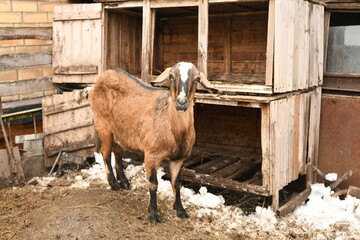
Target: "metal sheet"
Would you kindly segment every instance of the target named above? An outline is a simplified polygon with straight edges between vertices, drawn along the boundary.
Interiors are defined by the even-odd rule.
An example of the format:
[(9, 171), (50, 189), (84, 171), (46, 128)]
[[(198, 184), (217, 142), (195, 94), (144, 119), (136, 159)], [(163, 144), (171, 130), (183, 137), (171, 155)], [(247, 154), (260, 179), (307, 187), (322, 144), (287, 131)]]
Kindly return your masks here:
[(320, 125), (319, 154), (318, 167), (325, 173), (335, 172), (341, 175), (349, 170), (353, 170), (353, 176), (348, 180), (343, 183), (340, 187), (344, 188), (350, 185), (360, 187), (360, 96), (333, 95), (325, 94), (322, 97), (321, 114)]

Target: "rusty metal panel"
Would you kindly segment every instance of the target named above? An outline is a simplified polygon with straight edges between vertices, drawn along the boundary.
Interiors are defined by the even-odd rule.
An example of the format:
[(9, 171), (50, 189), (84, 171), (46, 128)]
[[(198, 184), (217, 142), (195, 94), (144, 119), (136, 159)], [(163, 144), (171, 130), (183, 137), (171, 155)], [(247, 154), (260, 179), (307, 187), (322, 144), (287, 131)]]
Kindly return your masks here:
[(319, 167), (324, 173), (335, 172), (341, 175), (342, 174), (349, 170), (353, 170), (353, 176), (342, 184), (341, 187), (345, 187), (352, 185), (360, 187), (360, 96), (333, 95), (325, 94), (322, 97), (321, 116), (320, 123), (319, 158), (318, 163)]

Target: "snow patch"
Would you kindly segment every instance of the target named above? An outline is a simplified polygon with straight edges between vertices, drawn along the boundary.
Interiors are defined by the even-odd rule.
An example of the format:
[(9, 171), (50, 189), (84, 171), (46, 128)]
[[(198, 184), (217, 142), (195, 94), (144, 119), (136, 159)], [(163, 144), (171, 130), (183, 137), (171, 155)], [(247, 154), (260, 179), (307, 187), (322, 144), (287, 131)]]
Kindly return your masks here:
[(325, 179), (332, 182), (336, 181), (338, 177), (338, 174), (336, 173), (329, 173), (325, 175)]
[(343, 221), (352, 223), (355, 226), (360, 226), (359, 210), (358, 209), (360, 205), (360, 200), (350, 196), (344, 200), (340, 200), (339, 197), (330, 197), (333, 192), (330, 187), (326, 187), (322, 184), (313, 184), (311, 187), (312, 190), (307, 203), (300, 206), (294, 211), (294, 215), (299, 223), (306, 223), (314, 226), (318, 229), (323, 230), (328, 229), (337, 222), (341, 222)]

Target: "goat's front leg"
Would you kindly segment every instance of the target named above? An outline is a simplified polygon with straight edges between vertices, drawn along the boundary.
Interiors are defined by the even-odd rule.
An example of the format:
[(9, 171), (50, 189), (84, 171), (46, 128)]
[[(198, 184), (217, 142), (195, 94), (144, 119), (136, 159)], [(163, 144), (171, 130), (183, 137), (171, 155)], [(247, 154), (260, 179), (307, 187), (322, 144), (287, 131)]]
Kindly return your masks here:
[(175, 201), (173, 207), (177, 212), (177, 216), (182, 219), (186, 218), (190, 217), (189, 216), (183, 206), (181, 201), (180, 190), (181, 186), (180, 184), (181, 168), (184, 160), (180, 160), (172, 161), (170, 159), (169, 165), (171, 177), (171, 182), (175, 196)]
[(145, 156), (145, 166), (147, 177), (149, 181), (149, 192), (150, 194), (149, 213), (150, 214), (149, 218), (152, 223), (156, 223), (161, 222), (161, 219), (158, 213), (157, 202), (157, 190), (158, 186), (157, 175), (158, 164), (157, 159), (151, 157)]

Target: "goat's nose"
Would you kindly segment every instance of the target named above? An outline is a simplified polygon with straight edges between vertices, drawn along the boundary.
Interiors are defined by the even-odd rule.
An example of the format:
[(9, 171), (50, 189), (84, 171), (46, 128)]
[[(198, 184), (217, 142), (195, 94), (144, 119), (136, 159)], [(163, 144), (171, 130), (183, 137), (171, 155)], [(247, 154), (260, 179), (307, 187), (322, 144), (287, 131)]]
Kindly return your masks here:
[(187, 99), (184, 97), (178, 97), (177, 99), (177, 103), (181, 105), (183, 105), (187, 103)]

